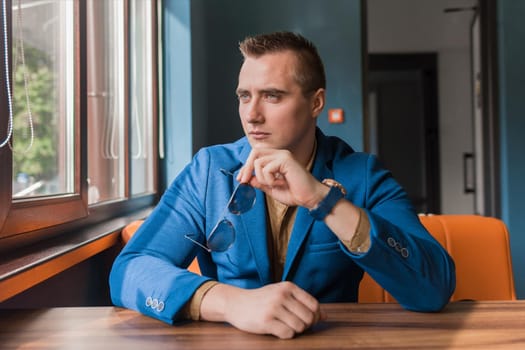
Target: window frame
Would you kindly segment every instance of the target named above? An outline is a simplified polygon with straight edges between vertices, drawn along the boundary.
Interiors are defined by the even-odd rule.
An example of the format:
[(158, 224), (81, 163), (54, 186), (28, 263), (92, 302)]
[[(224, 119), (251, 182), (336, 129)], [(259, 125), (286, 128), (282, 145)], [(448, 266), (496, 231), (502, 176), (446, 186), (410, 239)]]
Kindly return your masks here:
[[(0, 149), (0, 164), (6, 164), (0, 172), (0, 204), (0, 228), (3, 227), (3, 223), (9, 212), (12, 199), (12, 155), (5, 146)], [(5, 78), (8, 73), (5, 68), (5, 39), (3, 30), (4, 26), (4, 18), (3, 13), (0, 16), (0, 31), (2, 34), (0, 38), (0, 55), (1, 59), (0, 96), (0, 139), (4, 141), (8, 133), (8, 101), (7, 92), (5, 88), (6, 83)], [(8, 66), (12, 68), (11, 41), (11, 27), (9, 26), (7, 30)], [(12, 23), (12, 12), (8, 9), (11, 9), (11, 0), (6, 0), (7, 9), (6, 16), (8, 23)]]
[[(75, 76), (74, 123), (74, 193), (50, 197), (40, 197), (17, 199), (12, 199), (12, 153), (8, 146), (0, 149), (0, 164), (5, 164), (0, 174), (0, 200), (2, 204), (0, 208), (0, 251), (7, 250), (85, 227), (124, 215), (128, 215), (152, 206), (158, 201), (159, 193), (158, 130), (159, 110), (158, 86), (159, 82), (158, 61), (159, 15), (158, 11), (159, 1), (151, 0), (153, 46), (151, 54), (153, 58), (152, 77), (152, 102), (151, 111), (153, 120), (152, 153), (155, 172), (153, 192), (130, 197), (131, 172), (130, 161), (130, 119), (129, 38), (129, 0), (125, 0), (124, 10), (125, 22), (125, 72), (124, 77), (125, 95), (124, 111), (125, 115), (124, 132), (125, 157), (124, 161), (125, 181), (125, 196), (121, 199), (88, 205), (88, 186), (87, 182), (88, 168), (88, 138), (87, 121), (89, 117), (87, 106), (87, 1), (74, 1), (75, 31)], [(0, 112), (2, 116), (8, 116), (7, 94), (3, 85), (0, 89)], [(12, 73), (12, 27), (8, 25), (8, 34), (9, 68)], [(0, 138), (5, 138), (7, 131), (7, 117), (0, 117)], [(2, 76), (0, 80), (4, 84), (4, 41), (2, 33), (0, 53), (2, 58)], [(12, 0), (7, 0), (7, 24), (12, 23)], [(0, 15), (0, 25), (3, 33), (3, 20)]]

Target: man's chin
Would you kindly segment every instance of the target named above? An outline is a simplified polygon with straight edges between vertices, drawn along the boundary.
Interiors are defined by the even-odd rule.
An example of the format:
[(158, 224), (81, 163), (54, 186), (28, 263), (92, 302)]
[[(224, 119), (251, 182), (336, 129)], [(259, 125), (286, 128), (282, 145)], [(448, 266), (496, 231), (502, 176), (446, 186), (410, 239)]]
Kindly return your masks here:
[(283, 147), (280, 147), (270, 142), (252, 141), (250, 141), (250, 146), (251, 144), (252, 149), (283, 149)]
[(249, 142), (252, 148), (256, 149), (257, 148), (271, 148), (272, 146), (271, 142), (270, 142), (267, 140), (263, 140), (251, 138), (249, 138)]

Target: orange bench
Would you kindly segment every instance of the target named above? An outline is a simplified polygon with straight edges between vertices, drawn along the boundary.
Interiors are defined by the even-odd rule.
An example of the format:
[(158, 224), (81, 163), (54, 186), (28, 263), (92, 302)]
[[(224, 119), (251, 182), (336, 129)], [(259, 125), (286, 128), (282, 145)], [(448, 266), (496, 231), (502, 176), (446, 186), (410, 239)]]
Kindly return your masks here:
[[(467, 300), (516, 300), (514, 282), (511, 261), (509, 237), (505, 224), (499, 219), (474, 215), (420, 215), (421, 222), (449, 253), (455, 262), (456, 268), (456, 289), (450, 301)], [(394, 298), (375, 282), (366, 272), (359, 289), (359, 302), (395, 302)]]
[[(456, 289), (450, 301), (465, 300), (516, 300), (510, 253), (509, 235), (505, 224), (499, 219), (474, 215), (420, 215), (421, 222), (449, 253), (455, 261), (456, 269)], [(394, 298), (375, 282), (366, 272), (359, 288), (359, 302), (395, 302)], [(122, 237), (124, 244), (128, 241), (142, 222), (141, 220), (130, 223), (122, 231)], [(189, 267), (192, 272), (201, 273), (196, 258)]]

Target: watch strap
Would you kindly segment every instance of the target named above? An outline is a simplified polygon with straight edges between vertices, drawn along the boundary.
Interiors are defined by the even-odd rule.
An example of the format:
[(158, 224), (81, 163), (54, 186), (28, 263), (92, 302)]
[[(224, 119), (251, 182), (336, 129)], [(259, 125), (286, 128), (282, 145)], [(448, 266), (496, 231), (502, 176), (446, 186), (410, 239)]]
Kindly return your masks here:
[(320, 221), (324, 220), (326, 216), (330, 213), (337, 202), (344, 197), (343, 189), (341, 185), (334, 181), (337, 185), (325, 182), (326, 180), (322, 182), (330, 186), (330, 190), (320, 203), (313, 209), (309, 210), (309, 214), (316, 220)]

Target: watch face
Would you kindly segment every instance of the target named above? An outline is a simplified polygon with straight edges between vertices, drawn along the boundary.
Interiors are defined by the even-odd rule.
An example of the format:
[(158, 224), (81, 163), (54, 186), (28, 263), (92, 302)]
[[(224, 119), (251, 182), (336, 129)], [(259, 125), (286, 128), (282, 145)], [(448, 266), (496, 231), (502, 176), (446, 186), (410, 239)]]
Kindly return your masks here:
[(336, 187), (340, 189), (344, 196), (345, 195), (347, 194), (346, 190), (343, 185), (333, 179), (325, 179), (321, 182), (331, 187)]

